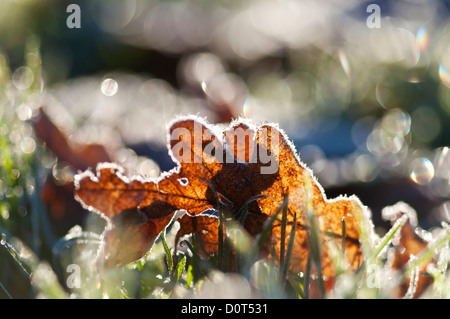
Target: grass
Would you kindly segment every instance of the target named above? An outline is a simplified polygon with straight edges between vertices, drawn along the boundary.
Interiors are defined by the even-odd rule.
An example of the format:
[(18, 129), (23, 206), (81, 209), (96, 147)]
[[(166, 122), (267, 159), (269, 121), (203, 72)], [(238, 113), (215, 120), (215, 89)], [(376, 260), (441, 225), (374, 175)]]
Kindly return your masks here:
[[(311, 250), (305, 275), (290, 273), (287, 267), (292, 250), (292, 241), (294, 230), (289, 235), (289, 243), (281, 264), (273, 260), (258, 260), (257, 253), (261, 248), (265, 235), (271, 227), (271, 221), (267, 224), (265, 230), (257, 240), (251, 240), (239, 223), (232, 221), (224, 221), (227, 225), (224, 235), (226, 244), (232, 247), (245, 241), (250, 244), (246, 247), (239, 249), (240, 266), (231, 273), (230, 264), (225, 262), (227, 253), (221, 249), (222, 257), (216, 256), (210, 259), (201, 259), (198, 245), (194, 237), (184, 243), (184, 249), (179, 249), (175, 257), (170, 246), (177, 228), (173, 227), (162, 233), (159, 240), (146, 257), (119, 270), (105, 270), (101, 275), (90, 266), (94, 249), (98, 243), (98, 239), (77, 229), (72, 234), (61, 239), (56, 246), (55, 255), (65, 250), (71, 250), (72, 262), (80, 266), (83, 279), (80, 288), (69, 289), (59, 282), (57, 275), (47, 262), (41, 261), (32, 251), (16, 238), (2, 237), (2, 247), (8, 252), (10, 257), (22, 270), (22, 275), (31, 281), (36, 296), (48, 298), (187, 298), (202, 295), (202, 287), (206, 285), (217, 284), (217, 291), (228, 291), (230, 297), (240, 297), (242, 293), (231, 288), (223, 288), (224, 280), (217, 282), (217, 273), (221, 274), (227, 278), (238, 275), (240, 280), (255, 288), (247, 297), (270, 298), (308, 298), (312, 296), (313, 283), (310, 275), (312, 267), (320, 267), (320, 260), (314, 251), (320, 249), (320, 244)], [(444, 248), (448, 250), (449, 235), (448, 231), (433, 242), (427, 250), (423, 252), (402, 272), (395, 273), (388, 267), (385, 245), (389, 245), (389, 240), (382, 239), (372, 255), (367, 257), (361, 269), (352, 274), (341, 272), (336, 278), (334, 296), (348, 298), (383, 298), (389, 295), (392, 280), (398, 282), (407, 277), (417, 278), (417, 270), (425, 262), (434, 257), (438, 259), (437, 266), (429, 272), (435, 279), (428, 296), (434, 298), (448, 298), (448, 273), (446, 255)], [(318, 275), (319, 298), (327, 297), (323, 281)], [(5, 297), (12, 297), (14, 293), (9, 291), (2, 285), (0, 290)], [(397, 223), (387, 235), (391, 239), (399, 229)], [(335, 261), (338, 265), (342, 251), (337, 249)], [(414, 286), (412, 284), (405, 297), (414, 295)], [(312, 243), (317, 239), (311, 234)], [(72, 274), (65, 274), (66, 279)], [(284, 209), (282, 204), (280, 212)]]
[[(147, 256), (121, 269), (99, 271), (93, 267), (92, 262), (100, 242), (99, 235), (76, 226), (65, 234), (59, 234), (52, 225), (39, 195), (42, 178), (50, 169), (43, 164), (48, 155), (45, 149), (35, 141), (34, 147), (30, 147), (33, 134), (27, 118), (27, 105), (32, 110), (40, 93), (39, 79), (40, 71), (38, 43), (32, 38), (27, 47), (26, 66), (36, 77), (26, 89), (15, 89), (5, 57), (0, 54), (0, 131), (0, 161), (0, 231), (2, 235), (0, 249), (0, 298), (187, 298), (204, 295), (207, 287), (216, 287), (217, 297), (297, 298), (306, 299), (313, 297), (362, 298), (390, 298), (392, 289), (407, 278), (414, 280), (418, 277), (418, 271), (425, 263), (434, 258), (436, 262), (427, 269), (427, 275), (433, 277), (433, 283), (423, 296), (430, 298), (450, 298), (450, 274), (448, 269), (450, 236), (448, 225), (443, 223), (442, 228), (433, 235), (433, 239), (428, 248), (415, 258), (401, 271), (391, 270), (389, 256), (393, 240), (406, 219), (402, 218), (381, 238), (375, 234), (370, 217), (360, 211), (360, 230), (364, 261), (360, 269), (352, 273), (347, 272), (343, 257), (345, 252), (337, 243), (329, 242), (332, 260), (338, 270), (333, 291), (327, 291), (321, 274), (321, 236), (313, 213), (310, 181), (305, 179), (311, 248), (305, 273), (296, 274), (289, 271), (289, 265), (292, 255), (295, 232), (295, 226), (289, 234), (286, 227), (287, 196), (259, 236), (251, 238), (242, 226), (246, 216), (248, 203), (239, 212), (239, 220), (227, 220), (220, 211), (219, 253), (211, 258), (201, 258), (200, 248), (195, 235), (185, 241), (175, 250), (172, 243), (177, 229), (176, 224), (169, 227), (163, 232)], [(259, 258), (260, 253), (271, 231), (273, 223), (281, 215), (281, 240), (289, 239), (287, 247), (280, 245), (280, 260)], [(70, 288), (69, 281), (79, 274), (81, 281), (80, 288)], [(405, 297), (412, 297), (417, 286), (411, 285)], [(79, 273), (68, 271), (68, 266), (74, 264), (79, 266)], [(345, 221), (342, 226), (345, 242)], [(319, 273), (316, 277), (312, 276), (314, 270)], [(252, 287), (248, 291), (241, 287)]]
[[(107, 270), (101, 275), (89, 266), (99, 239), (78, 229), (73, 234), (60, 239), (55, 246), (54, 253), (60, 255), (64, 251), (70, 251), (71, 260), (66, 262), (80, 264), (83, 279), (81, 288), (69, 289), (59, 282), (57, 275), (47, 262), (40, 260), (29, 248), (16, 238), (4, 236), (2, 240), (2, 246), (9, 254), (10, 259), (14, 261), (22, 271), (21, 276), (29, 279), (37, 296), (49, 298), (66, 298), (70, 297), (89, 298), (182, 298), (193, 297), (202, 293), (202, 286), (207, 282), (214, 282), (217, 273), (221, 273), (225, 276), (232, 276), (226, 249), (219, 250), (220, 255), (209, 259), (201, 259), (199, 249), (195, 236), (184, 243), (184, 249), (179, 249), (175, 257), (170, 246), (175, 234), (176, 227), (172, 227), (163, 232), (156, 244), (146, 257), (119, 270)], [(320, 259), (318, 254), (320, 249), (320, 238), (314, 236), (319, 234), (313, 222), (311, 235), (312, 247), (305, 275), (289, 273), (287, 265), (290, 259), (295, 227), (289, 235), (289, 244), (279, 263), (274, 260), (258, 260), (257, 255), (270, 231), (272, 219), (256, 241), (250, 238), (240, 224), (232, 221), (224, 221), (227, 225), (223, 234), (226, 247), (240, 246), (235, 257), (239, 266), (233, 272), (255, 289), (248, 297), (271, 298), (309, 298), (312, 294), (311, 268), (320, 269)], [(399, 229), (396, 223), (375, 249), (372, 256), (368, 256), (360, 270), (350, 275), (346, 271), (337, 275), (335, 297), (382, 298), (389, 295), (390, 287), (388, 277), (398, 282), (409, 276), (417, 276), (417, 269), (433, 257), (437, 258), (439, 267), (432, 270), (431, 275), (435, 278), (429, 297), (448, 298), (448, 273), (445, 248), (448, 252), (449, 232), (442, 235), (423, 252), (401, 273), (395, 273), (389, 268), (385, 251), (391, 239)], [(320, 297), (327, 297), (324, 283), (319, 274), (318, 279)], [(2, 283), (1, 292), (6, 298), (14, 295)], [(339, 264), (342, 260), (342, 250), (336, 250), (335, 263)], [(227, 290), (232, 296), (239, 297), (241, 293), (232, 287)], [(415, 293), (413, 284), (405, 296), (411, 296)], [(223, 290), (222, 283), (218, 282), (217, 291)], [(239, 245), (244, 242), (250, 243), (245, 247)], [(371, 276), (376, 276), (375, 280), (371, 282)], [(63, 274), (63, 279), (71, 275)], [(279, 211), (284, 211), (283, 204)]]

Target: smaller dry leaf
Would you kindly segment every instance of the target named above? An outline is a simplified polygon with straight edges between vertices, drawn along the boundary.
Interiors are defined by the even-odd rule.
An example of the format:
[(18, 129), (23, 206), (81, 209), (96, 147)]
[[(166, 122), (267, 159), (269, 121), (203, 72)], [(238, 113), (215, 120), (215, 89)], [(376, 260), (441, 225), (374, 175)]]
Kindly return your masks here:
[[(151, 248), (158, 235), (165, 229), (172, 219), (172, 214), (159, 218), (153, 216), (157, 215), (151, 211), (154, 207), (151, 208), (135, 209), (126, 210), (112, 218), (110, 227), (105, 231), (103, 242), (103, 247), (100, 251), (104, 256), (105, 262), (104, 267), (120, 267), (137, 260), (144, 256)], [(163, 210), (169, 209), (169, 207), (159, 207)]]
[[(90, 167), (95, 167), (98, 163), (112, 161), (109, 153), (104, 146), (97, 144), (83, 144), (73, 145), (68, 141), (67, 137), (52, 121), (43, 108), (40, 108), (37, 114), (32, 118), (31, 123), (38, 139), (45, 144), (48, 149), (56, 156), (59, 162), (70, 166), (72, 171), (84, 170)], [(82, 212), (82, 207), (75, 201), (73, 196), (74, 188), (73, 183), (65, 181), (56, 181), (50, 173), (42, 186), (40, 195), (47, 208), (52, 219), (60, 225), (70, 227), (74, 224), (81, 222)]]
[(210, 256), (216, 254), (218, 250), (219, 226), (219, 219), (214, 216), (201, 215), (197, 216), (189, 216), (187, 213), (177, 220), (180, 226), (175, 238), (175, 247), (183, 236), (193, 234), (197, 234), (197, 241), (200, 246), (200, 253), (204, 256)]
[[(421, 230), (417, 225), (418, 221), (416, 211), (408, 205), (402, 202), (400, 202), (392, 206), (385, 207), (382, 212), (383, 218), (390, 221), (393, 225), (402, 215), (407, 215), (408, 219), (401, 228), (394, 244), (395, 250), (392, 262), (392, 267), (397, 270), (402, 271), (411, 259), (411, 255), (417, 256), (428, 247), (428, 242), (419, 236), (418, 236), (416, 232)], [(416, 289), (413, 298), (418, 298), (434, 280), (430, 275), (425, 274), (428, 265), (434, 261), (430, 259), (419, 271)], [(397, 293), (397, 297), (403, 297), (410, 286), (410, 278), (408, 278), (400, 286)]]
[(40, 108), (38, 113), (32, 120), (32, 124), (37, 137), (51, 150), (58, 159), (59, 162), (64, 162), (71, 166), (75, 170), (84, 170), (90, 167), (95, 167), (98, 163), (111, 161), (111, 157), (105, 147), (99, 144), (82, 144), (72, 145), (68, 140), (64, 133), (54, 124), (50, 118), (42, 108)]
[[(400, 239), (396, 249), (392, 266), (394, 269), (401, 270), (410, 261), (411, 255), (417, 256), (428, 247), (428, 243), (418, 236), (409, 222), (407, 222), (402, 227), (400, 231)], [(434, 261), (430, 259), (419, 271), (416, 289), (413, 298), (418, 298), (434, 280), (430, 275), (425, 274), (428, 265)], [(410, 278), (407, 278), (405, 282), (400, 286), (399, 296), (404, 296), (410, 285)]]

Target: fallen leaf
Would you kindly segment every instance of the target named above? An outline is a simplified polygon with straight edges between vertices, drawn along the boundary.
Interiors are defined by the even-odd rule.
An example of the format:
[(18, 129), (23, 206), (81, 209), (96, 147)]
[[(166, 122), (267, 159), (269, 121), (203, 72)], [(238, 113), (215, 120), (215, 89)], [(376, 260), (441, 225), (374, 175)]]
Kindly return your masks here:
[[(40, 108), (37, 114), (32, 118), (31, 123), (37, 137), (41, 142), (45, 143), (47, 148), (57, 157), (58, 162), (69, 166), (72, 171), (84, 170), (90, 167), (94, 167), (100, 162), (108, 162), (112, 160), (107, 150), (103, 145), (97, 144), (81, 144), (73, 145), (69, 143), (66, 135), (57, 127), (46, 113), (43, 108)], [(71, 180), (55, 180), (54, 176), (50, 173), (45, 180), (41, 188), (40, 196), (45, 204), (53, 221), (65, 229), (68, 229), (82, 220), (82, 208), (78, 202), (73, 199), (74, 186)]]
[[(404, 266), (410, 261), (411, 255), (418, 256), (423, 250), (427, 248), (428, 243), (418, 236), (413, 229), (410, 223), (406, 222), (402, 227), (400, 231), (400, 237), (398, 245), (396, 245), (396, 249), (392, 266), (394, 269), (403, 270)], [(433, 262), (433, 260), (429, 260), (419, 271), (416, 289), (412, 298), (418, 298), (434, 280), (430, 275), (426, 275), (426, 269), (429, 264)], [(403, 297), (406, 293), (411, 284), (410, 278), (407, 278), (405, 282), (401, 284), (398, 294), (399, 297)]]
[[(153, 227), (154, 233), (139, 237), (145, 244), (137, 243), (138, 252), (115, 260), (116, 265), (129, 263), (144, 253), (144, 247), (149, 247), (158, 235), (158, 230), (168, 224), (176, 210), (183, 209), (192, 217), (211, 209), (219, 209), (228, 217), (236, 218), (246, 206), (245, 228), (253, 237), (261, 232), (268, 218), (278, 212), (288, 188), (287, 234), (293, 226), (293, 214), (297, 212), (296, 232), (290, 269), (295, 272), (304, 271), (310, 246), (309, 239), (310, 227), (308, 222), (306, 192), (304, 183), (305, 177), (311, 178), (311, 208), (320, 228), (322, 241), (337, 240), (339, 246), (342, 239), (342, 219), (346, 223), (345, 257), (352, 270), (358, 268), (362, 260), (355, 209), (364, 209), (356, 197), (327, 200), (321, 187), (297, 156), (293, 146), (276, 126), (267, 124), (255, 127), (243, 120), (234, 122), (224, 132), (216, 132), (216, 128), (197, 118), (185, 118), (175, 121), (170, 128), (169, 152), (178, 166), (174, 169), (161, 175), (158, 179), (146, 180), (125, 177), (117, 166), (110, 164), (98, 165), (96, 175), (89, 171), (76, 176), (76, 196), (84, 205), (97, 211), (112, 221), (112, 225), (106, 232), (105, 237), (120, 238), (117, 229), (127, 226), (118, 226), (120, 216), (124, 213), (141, 216), (133, 218), (132, 234), (140, 229), (148, 230), (147, 223), (158, 223), (158, 227)], [(327, 253), (326, 245), (322, 245), (322, 275), (334, 277), (335, 271)], [(281, 217), (277, 217), (273, 227), (271, 240), (279, 259), (280, 249)], [(108, 255), (119, 246), (105, 242), (105, 249)], [(125, 242), (131, 242), (132, 238), (126, 233)], [(119, 251), (115, 256), (126, 256)], [(164, 204), (156, 209), (156, 203)]]
[(104, 234), (102, 246), (99, 251), (105, 260), (104, 267), (119, 267), (143, 257), (151, 248), (156, 238), (166, 227), (170, 222), (172, 218), (171, 214), (157, 219), (158, 210), (165, 211), (174, 209), (163, 202), (158, 202), (153, 205), (142, 209), (133, 209), (125, 210), (111, 219), (111, 224)]
[(179, 222), (180, 228), (177, 232), (175, 239), (175, 245), (177, 245), (183, 236), (196, 233), (197, 235), (197, 240), (200, 247), (200, 253), (204, 256), (210, 256), (217, 253), (218, 249), (219, 227), (218, 218), (214, 216), (203, 215), (193, 216), (186, 214), (177, 220)]
[(98, 162), (107, 162), (111, 161), (111, 157), (105, 147), (99, 144), (79, 144), (73, 145), (69, 143), (67, 138), (63, 132), (55, 125), (45, 111), (41, 108), (36, 116), (32, 120), (32, 125), (37, 136), (41, 141), (46, 143), (47, 147), (51, 150), (58, 159), (58, 161), (66, 163), (77, 170), (84, 170), (90, 167), (95, 167)]
[[(417, 231), (422, 232), (424, 231), (418, 226), (418, 220), (416, 211), (406, 203), (402, 202), (399, 202), (393, 205), (385, 207), (382, 211), (382, 216), (384, 220), (389, 220), (393, 226), (401, 217), (406, 215), (407, 218), (405, 223), (401, 227), (393, 243), (394, 249), (394, 253), (391, 262), (391, 267), (396, 270), (400, 271), (404, 271), (404, 269), (410, 261), (412, 255), (417, 257), (418, 255), (428, 247), (428, 242), (422, 238), (417, 233)], [(429, 275), (425, 275), (427, 266), (435, 260), (429, 260), (419, 271), (415, 291), (412, 297), (417, 299), (433, 281), (433, 278)], [(402, 282), (395, 293), (397, 297), (404, 297), (411, 285), (410, 278), (406, 278), (406, 280)]]

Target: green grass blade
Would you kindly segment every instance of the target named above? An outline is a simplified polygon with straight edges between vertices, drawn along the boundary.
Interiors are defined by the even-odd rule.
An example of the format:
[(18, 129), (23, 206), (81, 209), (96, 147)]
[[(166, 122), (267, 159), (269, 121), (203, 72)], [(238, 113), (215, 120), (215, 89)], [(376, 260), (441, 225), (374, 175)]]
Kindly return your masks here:
[(181, 259), (178, 263), (177, 268), (177, 273), (176, 282), (180, 282), (179, 281), (182, 275), (182, 273), (186, 265), (186, 257), (184, 254)]
[(219, 220), (218, 239), (218, 258), (217, 265), (218, 269), (223, 270), (225, 257), (224, 256), (224, 233), (223, 214), (219, 209)]
[(195, 250), (193, 245), (188, 241), (186, 240), (182, 240), (180, 243), (180, 244), (185, 245), (187, 245), (189, 249), (192, 253), (193, 254), (193, 258), (199, 258), (197, 251)]
[(257, 237), (255, 241), (252, 245), (249, 250), (245, 255), (244, 261), (244, 265), (242, 273), (244, 276), (249, 277), (250, 268), (256, 260), (257, 257), (263, 246), (270, 234), (272, 230), (273, 225), (279, 214), (287, 204), (288, 200), (288, 196), (285, 196), (282, 203), (275, 213), (267, 219), (264, 226), (262, 231)]
[(320, 244), (320, 237), (317, 226), (314, 219), (312, 217), (310, 220), (311, 230), (310, 239), (312, 256), (312, 260), (314, 263), (317, 273), (321, 295), (321, 298), (324, 298), (325, 294), (325, 287), (322, 275), (321, 255)]
[(192, 277), (192, 282), (196, 282), (197, 280), (201, 265), (200, 264), (200, 257), (198, 252), (196, 248), (198, 247), (197, 242), (196, 235), (195, 232), (192, 236), (193, 244), (186, 240), (182, 240), (179, 244), (186, 245), (191, 252), (192, 253), (192, 257), (190, 266), (188, 268), (188, 275), (189, 277), (189, 272)]
[(184, 285), (188, 288), (191, 288), (193, 284), (194, 278), (193, 270), (193, 266), (191, 265), (189, 265), (187, 271), (186, 280), (186, 284)]
[(321, 298), (325, 298), (325, 286), (322, 275), (321, 256), (321, 240), (320, 231), (314, 214), (313, 201), (313, 195), (311, 183), (311, 177), (306, 173), (304, 177), (305, 193), (305, 200), (307, 207), (307, 214), (310, 227), (309, 241), (310, 243), (310, 249), (312, 256), (312, 260), (314, 263), (317, 272), (321, 297)]
[(388, 232), (382, 239), (380, 243), (377, 247), (374, 253), (375, 258), (379, 256), (380, 254), (384, 249), (390, 242), (394, 236), (401, 228), (406, 222), (408, 218), (407, 215), (404, 215), (400, 218), (399, 218)]
[(236, 215), (236, 216), (239, 221), (241, 225), (244, 225), (245, 220), (248, 214), (248, 206), (253, 202), (259, 199), (265, 198), (268, 196), (264, 195), (258, 195), (251, 198), (241, 207)]
[(295, 240), (296, 222), (297, 216), (296, 212), (294, 212), (293, 221), (293, 225), (291, 231), (289, 240), (288, 244), (288, 248), (286, 253), (286, 257), (282, 268), (281, 279), (283, 282), (283, 286), (287, 275), (287, 273), (289, 268), (290, 260), (292, 255), (294, 240)]
[(32, 83), (28, 89), (30, 93), (35, 92), (39, 92), (41, 87), (42, 62), (40, 52), (40, 39), (36, 35), (32, 35), (28, 37), (25, 43), (25, 62), (26, 66), (30, 68), (34, 75)]
[(341, 246), (343, 256), (345, 257), (346, 241), (346, 225), (345, 218), (342, 218), (341, 224), (342, 228), (342, 248)]
[(35, 268), (33, 273), (32, 284), (38, 293), (38, 297), (41, 297), (51, 299), (65, 299), (69, 297), (59, 282), (56, 275), (48, 264), (44, 262), (40, 262)]
[[(280, 240), (280, 268), (281, 270), (284, 266), (285, 252), (285, 241), (286, 233), (287, 213), (287, 205), (284, 205), (282, 211), (281, 227)], [(293, 229), (294, 227), (295, 229), (295, 223), (294, 225)]]
[(1, 291), (3, 295), (7, 297), (5, 298), (12, 299), (14, 298), (11, 295), (1, 282), (0, 283), (0, 293)]
[(32, 278), (31, 274), (33, 270), (31, 265), (30, 265), (20, 257), (20, 255), (14, 247), (7, 241), (5, 236), (2, 233), (2, 238), (0, 243), (7, 251), (20, 268), (25, 274), (27, 277)]
[(33, 156), (30, 163), (31, 169), (31, 174), (35, 181), (35, 190), (30, 194), (28, 189), (26, 193), (32, 205), (32, 213), (38, 212), (41, 225), (42, 229), (42, 233), (49, 247), (53, 247), (56, 242), (56, 237), (52, 228), (51, 222), (49, 218), (48, 212), (39, 195), (41, 192), (41, 187), (39, 171), (39, 164), (36, 156)]
[(288, 201), (288, 196), (285, 196), (282, 203), (275, 214), (272, 216), (270, 218), (266, 223), (262, 231), (258, 237), (258, 239), (255, 247), (253, 248), (258, 251), (262, 248), (262, 247), (264, 243), (267, 239), (269, 235), (271, 232), (273, 224), (278, 217), (278, 214), (285, 208), (283, 207), (287, 207)]
[(417, 256), (413, 259), (408, 262), (406, 267), (404, 273), (407, 276), (417, 268), (421, 268), (426, 263), (435, 256), (438, 251), (450, 243), (450, 233), (448, 230), (443, 236), (432, 243), (427, 249), (423, 251)]
[(164, 249), (168, 266), (169, 270), (169, 274), (172, 274), (173, 270), (173, 259), (172, 254), (167, 244), (165, 234), (165, 230), (161, 232), (161, 236), (162, 242)]
[(309, 252), (308, 254), (306, 268), (305, 272), (304, 285), (305, 295), (305, 299), (309, 299), (310, 295), (310, 288), (311, 270), (312, 263), (311, 258), (311, 253)]
[(419, 277), (419, 272), (420, 272), (418, 267), (416, 267), (410, 274), (410, 282), (407, 291), (404, 296), (403, 298), (406, 299), (412, 299), (414, 296), (417, 290)]
[(54, 257), (58, 257), (63, 249), (67, 248), (75, 244), (86, 244), (91, 243), (100, 244), (102, 240), (98, 234), (92, 232), (82, 231), (73, 235), (71, 234), (70, 229), (68, 234), (61, 238), (53, 245), (52, 252)]

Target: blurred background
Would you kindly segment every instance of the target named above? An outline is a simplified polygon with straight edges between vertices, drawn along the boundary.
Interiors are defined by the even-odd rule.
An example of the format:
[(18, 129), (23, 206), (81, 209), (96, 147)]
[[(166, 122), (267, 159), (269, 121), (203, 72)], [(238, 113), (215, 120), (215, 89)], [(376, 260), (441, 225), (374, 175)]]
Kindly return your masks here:
[[(311, 167), (329, 198), (342, 194), (355, 194), (371, 209), (376, 227), (387, 227), (379, 215), (383, 207), (403, 200), (417, 211), (420, 225), (426, 230), (450, 220), (450, 48), (450, 0), (348, 1), (295, 1), (283, 0), (215, 1), (100, 0), (96, 1), (26, 0), (1, 0), (0, 5), (0, 110), (1, 122), (0, 229), (4, 236), (18, 236), (43, 258), (51, 259), (55, 242), (73, 226), (84, 221), (87, 214), (73, 199), (73, 175), (101, 161), (114, 161), (122, 164), (130, 174), (154, 176), (175, 166), (167, 154), (166, 139), (168, 121), (181, 114), (198, 114), (213, 123), (226, 123), (240, 116), (259, 121), (276, 122), (294, 142), (302, 160)], [(66, 22), (71, 13), (65, 11), (72, 2), (78, 4), (81, 12), (81, 28), (68, 28)], [(369, 28), (367, 6), (377, 3), (381, 16), (381, 28)], [(8, 282), (4, 275), (0, 274), (0, 282)]]

